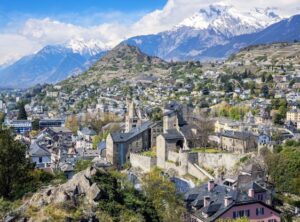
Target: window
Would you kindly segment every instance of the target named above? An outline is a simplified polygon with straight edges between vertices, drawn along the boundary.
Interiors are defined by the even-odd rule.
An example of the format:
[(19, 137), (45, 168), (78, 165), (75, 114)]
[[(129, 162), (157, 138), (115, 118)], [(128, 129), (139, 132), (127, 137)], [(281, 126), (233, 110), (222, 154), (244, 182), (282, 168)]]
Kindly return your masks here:
[(248, 217), (250, 217), (250, 210), (246, 210), (245, 212), (245, 216)]
[(264, 208), (256, 208), (256, 214), (257, 216), (262, 215), (264, 215)]
[(238, 211), (234, 211), (233, 214), (233, 219), (237, 218), (246, 217), (244, 216), (249, 217), (250, 215), (250, 210), (242, 210)]
[(268, 222), (277, 222), (276, 219), (269, 219)]
[(244, 217), (244, 211), (242, 210), (243, 211), (238, 211), (238, 217)]
[(233, 215), (233, 219), (237, 218), (236, 212), (234, 210)]
[(264, 195), (262, 194), (258, 194), (257, 198), (259, 201), (263, 201), (264, 197)]
[(39, 157), (39, 163), (42, 163), (43, 162), (43, 158), (41, 157)]

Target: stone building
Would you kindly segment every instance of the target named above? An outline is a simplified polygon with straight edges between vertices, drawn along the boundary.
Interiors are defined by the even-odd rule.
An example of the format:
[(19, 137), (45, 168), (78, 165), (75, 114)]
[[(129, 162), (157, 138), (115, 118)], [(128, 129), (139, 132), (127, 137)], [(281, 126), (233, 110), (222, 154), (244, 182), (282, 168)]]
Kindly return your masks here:
[(133, 103), (131, 103), (129, 107), (128, 113), (126, 117), (125, 126), (125, 132), (118, 132), (109, 134), (106, 141), (106, 157), (109, 162), (118, 168), (122, 167), (125, 163), (129, 161), (130, 156), (130, 152), (135, 153), (148, 150), (156, 145), (156, 137), (162, 133), (162, 123), (143, 120), (141, 115), (139, 115)]
[(228, 131), (219, 134), (220, 140), (220, 148), (226, 151), (243, 154), (249, 152), (256, 151), (257, 147), (257, 136), (256, 136), (249, 132)]

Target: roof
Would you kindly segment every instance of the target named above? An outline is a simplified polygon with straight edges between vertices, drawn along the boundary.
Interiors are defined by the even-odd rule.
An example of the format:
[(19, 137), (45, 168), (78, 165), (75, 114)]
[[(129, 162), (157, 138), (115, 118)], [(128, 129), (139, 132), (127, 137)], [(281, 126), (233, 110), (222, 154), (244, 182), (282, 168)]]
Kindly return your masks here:
[(248, 139), (252, 137), (255, 137), (255, 135), (254, 135), (250, 132), (244, 132), (246, 131), (241, 132), (237, 131), (226, 131), (220, 134), (220, 136), (224, 137), (228, 137), (230, 138), (243, 140)]
[(49, 122), (65, 122), (65, 120), (61, 119), (42, 119), (41, 118), (40, 123), (44, 123), (44, 122), (48, 123)]
[[(215, 184), (214, 188), (209, 192), (207, 184), (203, 184), (203, 185), (196, 187), (185, 194), (184, 200), (192, 206), (198, 209), (194, 211), (193, 215), (205, 221), (214, 221), (227, 211), (234, 206), (249, 204), (259, 203), (273, 210), (278, 213), (281, 213), (272, 207), (262, 202), (248, 196), (247, 192), (244, 192), (238, 189), (234, 189), (230, 187), (223, 185)], [(225, 207), (224, 201), (225, 197), (232, 197), (232, 203)], [(208, 207), (204, 207), (204, 197), (208, 197), (206, 196), (210, 197), (210, 203)], [(252, 184), (256, 190), (260, 190), (257, 186)], [(204, 219), (203, 213), (208, 215), (208, 217)]]
[(153, 126), (157, 124), (151, 121), (148, 121), (144, 123), (138, 128), (136, 128), (131, 131), (127, 133), (123, 133), (119, 132), (113, 133), (110, 134), (114, 142), (126, 142), (131, 139), (135, 137), (141, 133), (149, 129)]
[(69, 129), (65, 127), (50, 127), (49, 129), (55, 133), (71, 133), (73, 132)]
[(40, 146), (36, 143), (32, 143), (30, 146), (29, 155), (32, 157), (50, 156), (51, 156), (50, 150), (49, 152), (47, 149)]
[(69, 172), (74, 171), (74, 166), (70, 164), (66, 163), (64, 164), (60, 167), (61, 171), (65, 172)]
[(100, 151), (106, 149), (106, 141), (104, 140), (102, 141), (97, 145), (99, 146), (97, 146)]
[(171, 129), (167, 130), (167, 132), (161, 135), (167, 140), (173, 140), (180, 139), (184, 139), (183, 135), (177, 130), (175, 129)]
[(96, 132), (93, 130), (87, 127), (85, 127), (81, 129), (80, 132), (85, 135), (93, 136), (96, 135)]

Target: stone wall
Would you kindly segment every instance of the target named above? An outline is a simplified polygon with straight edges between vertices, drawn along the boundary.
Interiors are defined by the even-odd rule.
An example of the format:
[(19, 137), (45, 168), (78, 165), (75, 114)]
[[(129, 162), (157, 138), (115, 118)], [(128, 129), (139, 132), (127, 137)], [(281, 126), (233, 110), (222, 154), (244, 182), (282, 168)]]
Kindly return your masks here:
[(241, 154), (225, 153), (198, 153), (198, 163), (196, 163), (200, 166), (203, 166), (209, 168), (218, 168), (223, 167), (227, 170), (229, 170), (233, 168), (236, 164), (236, 163), (240, 161), (241, 158), (245, 156), (245, 154)]
[(199, 170), (195, 165), (189, 162), (188, 165), (188, 173), (193, 176), (202, 181), (207, 180), (208, 178), (208, 176), (204, 173)]
[(139, 168), (143, 170), (143, 172), (150, 172), (152, 168), (156, 166), (157, 162), (157, 159), (155, 157), (151, 157), (139, 154), (134, 153), (130, 153), (130, 162), (132, 167)]

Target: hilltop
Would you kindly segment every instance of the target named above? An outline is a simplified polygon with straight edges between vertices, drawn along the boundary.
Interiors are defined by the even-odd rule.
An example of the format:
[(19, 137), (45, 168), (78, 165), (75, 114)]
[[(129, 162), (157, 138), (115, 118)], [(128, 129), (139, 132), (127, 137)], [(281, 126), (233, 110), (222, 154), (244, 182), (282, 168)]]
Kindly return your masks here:
[(253, 60), (257, 59), (274, 61), (277, 60), (283, 61), (287, 60), (292, 61), (299, 64), (300, 62), (300, 43), (274, 43), (274, 44), (250, 46), (243, 49), (232, 57), (233, 58), (241, 60)]
[(88, 85), (92, 83), (108, 83), (116, 78), (121, 79), (127, 79), (135, 77), (141, 74), (148, 75), (153, 75), (157, 77), (162, 77), (168, 75), (169, 64), (163, 60), (157, 57), (149, 56), (141, 52), (139, 48), (135, 46), (130, 46), (126, 44), (120, 44), (110, 51), (102, 58), (97, 62), (86, 72), (81, 75), (76, 77), (72, 77), (62, 82), (60, 85), (66, 85), (77, 86)]

